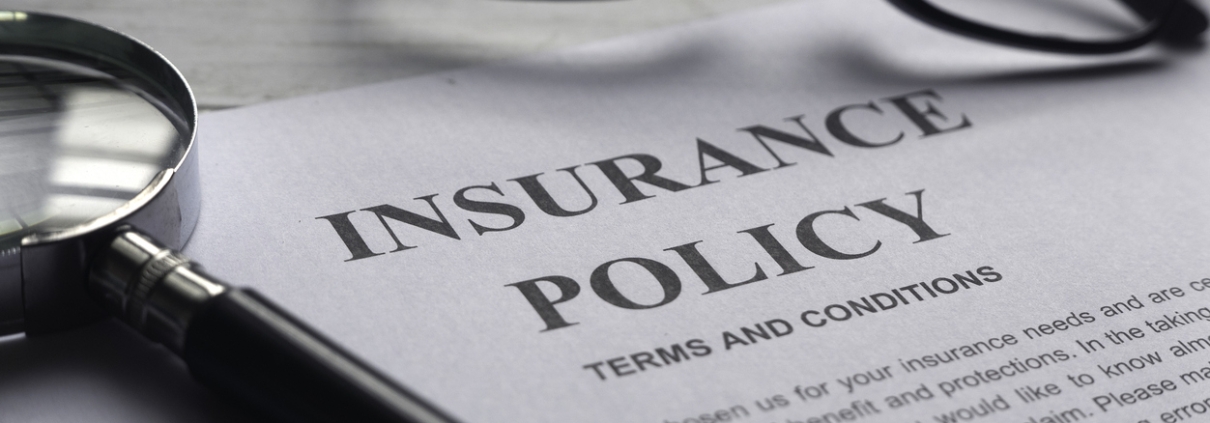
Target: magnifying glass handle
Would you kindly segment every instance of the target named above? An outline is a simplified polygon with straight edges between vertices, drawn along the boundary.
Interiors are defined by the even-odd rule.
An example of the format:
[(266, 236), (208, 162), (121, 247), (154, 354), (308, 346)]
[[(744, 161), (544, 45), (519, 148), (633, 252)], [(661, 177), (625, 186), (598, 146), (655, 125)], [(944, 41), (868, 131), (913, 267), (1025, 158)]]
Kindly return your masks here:
[(196, 380), (213, 389), (281, 422), (331, 422), (340, 421), (428, 423), (452, 423), (456, 421), (395, 383), (251, 289), (231, 287), (204, 273), (197, 265), (139, 233), (128, 230), (118, 234), (94, 264), (89, 284), (90, 291), (103, 305), (135, 329), (172, 349), (185, 360)]

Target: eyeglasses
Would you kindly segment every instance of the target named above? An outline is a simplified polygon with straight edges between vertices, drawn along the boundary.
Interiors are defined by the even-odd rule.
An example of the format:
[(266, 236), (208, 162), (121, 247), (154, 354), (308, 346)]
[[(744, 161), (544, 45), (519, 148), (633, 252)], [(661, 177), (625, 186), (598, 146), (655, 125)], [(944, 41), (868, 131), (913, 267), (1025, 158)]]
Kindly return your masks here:
[(1200, 42), (1199, 37), (1207, 28), (1207, 16), (1190, 0), (888, 0), (895, 6), (912, 16), (939, 29), (986, 41), (1015, 47), (1061, 53), (1082, 54), (1111, 54), (1131, 50), (1155, 41), (1174, 46), (1195, 45)]

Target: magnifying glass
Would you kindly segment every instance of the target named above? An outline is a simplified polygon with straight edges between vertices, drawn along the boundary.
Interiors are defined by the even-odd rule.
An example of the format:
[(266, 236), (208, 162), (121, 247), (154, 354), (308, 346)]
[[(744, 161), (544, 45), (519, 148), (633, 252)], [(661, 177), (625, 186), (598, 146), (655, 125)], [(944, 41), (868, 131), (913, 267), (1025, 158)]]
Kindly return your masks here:
[(74, 19), (30, 12), (0, 11), (0, 335), (24, 332), (30, 336), (64, 330), (112, 315), (181, 356), (199, 382), (276, 420), (293, 422), (332, 421), (441, 423), (455, 421), (368, 366), (256, 292), (226, 285), (177, 252), (189, 238), (199, 214), (199, 201), (195, 101), (185, 80), (167, 60), (140, 42), (114, 31)]

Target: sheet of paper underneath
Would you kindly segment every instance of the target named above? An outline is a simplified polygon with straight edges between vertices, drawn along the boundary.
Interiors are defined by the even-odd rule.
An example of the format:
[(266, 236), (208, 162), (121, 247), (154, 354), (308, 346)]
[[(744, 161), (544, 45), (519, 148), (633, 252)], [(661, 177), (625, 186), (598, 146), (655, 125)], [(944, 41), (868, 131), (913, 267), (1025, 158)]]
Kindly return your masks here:
[[(1174, 346), (1210, 336), (1210, 319), (1156, 332), (1154, 321), (1210, 306), (1210, 293), (1189, 284), (1210, 277), (1210, 102), (1210, 56), (1154, 50), (1108, 58), (1074, 58), (1012, 50), (962, 39), (926, 27), (881, 2), (827, 1), (793, 3), (512, 62), (203, 115), (199, 128), (204, 212), (187, 252), (213, 273), (263, 292), (393, 377), (466, 422), (555, 422), (870, 421), (1043, 421), (1044, 416), (1138, 422), (1207, 398), (1210, 382), (1190, 383), (1179, 375), (1207, 366), (1210, 350), (1177, 356)], [(572, 167), (598, 201), (588, 213), (556, 217), (540, 209), (518, 181), (534, 174), (564, 211), (585, 210), (591, 200), (566, 169)], [(630, 154), (658, 158), (665, 188), (638, 181), (633, 199), (606, 177), (611, 163), (629, 178), (645, 170)], [(525, 220), (507, 231), (475, 231), (513, 227), (518, 219), (455, 204), (458, 191), (470, 201), (507, 204)], [(557, 303), (545, 321), (517, 283), (542, 278), (533, 296)], [(689, 266), (693, 249), (717, 272), (714, 290)], [(798, 136), (799, 147), (764, 135), (768, 150), (753, 135), (756, 126)], [(1144, 400), (1121, 397), (1151, 383), (1164, 392)], [(563, 276), (580, 289), (572, 296), (548, 277)], [(761, 227), (785, 253), (757, 242)], [(666, 273), (663, 287), (639, 262)], [(754, 277), (758, 266), (765, 279), (733, 287)], [(338, 235), (342, 215), (352, 228)]]

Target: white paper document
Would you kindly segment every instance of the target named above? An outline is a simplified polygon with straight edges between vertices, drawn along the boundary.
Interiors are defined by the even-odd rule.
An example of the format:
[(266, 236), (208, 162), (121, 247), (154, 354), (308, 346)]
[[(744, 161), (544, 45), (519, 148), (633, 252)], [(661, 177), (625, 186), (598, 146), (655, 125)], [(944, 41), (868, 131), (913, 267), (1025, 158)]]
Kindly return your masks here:
[(1210, 419), (1210, 54), (1154, 49), (1106, 58), (1072, 57), (1007, 49), (938, 32), (880, 2), (830, 0), (794, 3), (517, 61), (204, 115), (199, 136), (203, 213), (186, 253), (229, 282), (255, 288), (450, 414), (468, 422), (814, 423), (819, 422), (1179, 422)]

